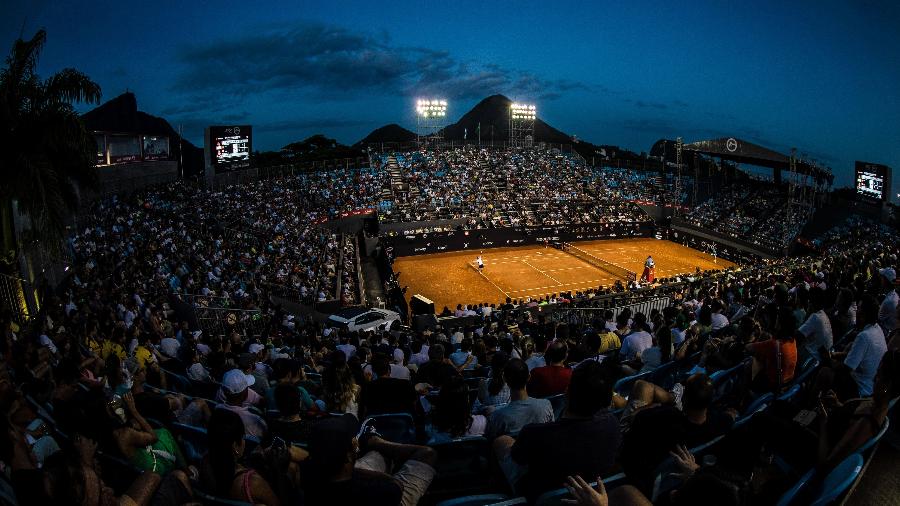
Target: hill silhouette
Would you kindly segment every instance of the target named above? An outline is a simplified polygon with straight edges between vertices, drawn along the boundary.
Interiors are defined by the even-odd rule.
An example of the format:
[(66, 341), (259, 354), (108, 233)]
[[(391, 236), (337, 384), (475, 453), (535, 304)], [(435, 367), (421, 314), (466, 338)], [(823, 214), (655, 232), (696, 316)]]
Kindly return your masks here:
[(416, 140), (416, 134), (413, 132), (395, 123), (393, 123), (381, 127), (374, 130), (353, 146), (358, 147), (362, 147), (369, 144), (388, 143), (408, 143)]
[(136, 96), (130, 92), (126, 92), (85, 113), (81, 117), (89, 131), (98, 131), (167, 136), (170, 141), (170, 150), (173, 160), (184, 163), (183, 172), (186, 177), (202, 173), (204, 164), (202, 148), (194, 146), (191, 142), (180, 137), (177, 131), (164, 119), (138, 110)]

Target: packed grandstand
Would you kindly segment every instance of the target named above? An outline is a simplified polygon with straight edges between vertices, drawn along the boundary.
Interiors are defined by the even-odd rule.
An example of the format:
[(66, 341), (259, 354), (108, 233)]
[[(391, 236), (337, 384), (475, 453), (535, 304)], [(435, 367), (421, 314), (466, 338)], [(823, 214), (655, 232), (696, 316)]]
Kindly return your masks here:
[[(66, 281), (28, 322), (3, 314), (6, 422), (4, 501), (21, 504), (68, 504), (72, 497), (123, 495), (140, 504), (439, 504), (555, 504), (573, 496), (582, 504), (594, 504), (587, 482), (602, 481), (612, 504), (820, 504), (843, 499), (888, 427), (889, 413), (900, 393), (896, 231), (855, 215), (819, 233), (803, 255), (763, 256), (721, 243), (717, 252), (738, 262), (737, 268), (686, 273), (643, 283), (619, 283), (534, 299), (460, 300), (427, 326), (411, 325), (405, 295), (390, 267), (394, 242), (416, 234), (504, 229), (634, 224), (665, 234), (646, 210), (648, 205), (676, 207), (705, 236), (682, 234), (678, 240), (700, 249), (731, 236), (771, 251), (785, 251), (812, 218), (809, 209), (793, 206), (776, 183), (737, 179), (700, 202), (691, 202), (690, 182), (676, 190), (669, 179), (628, 167), (594, 167), (576, 154), (550, 149), (468, 148), (373, 153), (370, 167), (284, 174), (212, 190), (184, 180), (98, 200), (77, 222), (68, 241), (73, 261)], [(364, 333), (328, 323), (323, 312), (377, 305), (401, 314), (403, 320)], [(367, 300), (368, 273), (362, 264), (378, 236), (383, 300)], [(380, 226), (349, 232), (341, 224), (361, 209)]]

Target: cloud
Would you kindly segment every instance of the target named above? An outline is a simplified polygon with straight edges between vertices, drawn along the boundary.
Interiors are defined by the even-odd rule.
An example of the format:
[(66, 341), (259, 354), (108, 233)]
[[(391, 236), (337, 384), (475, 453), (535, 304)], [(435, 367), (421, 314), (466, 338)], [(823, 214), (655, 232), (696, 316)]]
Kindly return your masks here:
[[(537, 99), (552, 100), (571, 90), (592, 90), (589, 85), (563, 79), (546, 79), (526, 71), (460, 60), (447, 52), (424, 48), (393, 45), (385, 35), (377, 37), (331, 25), (303, 22), (290, 26), (271, 27), (257, 32), (184, 48), (179, 52), (182, 69), (175, 81), (172, 91), (206, 102), (232, 103), (242, 98), (263, 93), (281, 93), (338, 100), (357, 98), (359, 94), (394, 95), (438, 94), (453, 99), (473, 99), (497, 92)], [(215, 106), (209, 103), (195, 108)]]

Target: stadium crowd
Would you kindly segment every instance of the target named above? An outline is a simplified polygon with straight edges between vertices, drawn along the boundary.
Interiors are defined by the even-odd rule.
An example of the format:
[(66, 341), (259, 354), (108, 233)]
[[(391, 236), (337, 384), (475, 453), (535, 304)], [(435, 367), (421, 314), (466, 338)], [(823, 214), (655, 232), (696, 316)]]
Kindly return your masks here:
[(390, 222), (414, 222), (438, 220), (466, 220), (461, 226), (468, 229), (506, 227), (598, 223), (635, 223), (648, 221), (649, 217), (637, 206), (627, 201), (608, 187), (604, 173), (594, 170), (573, 156), (548, 150), (464, 149), (442, 151), (420, 151), (403, 154), (397, 158), (410, 191), (405, 195), (397, 196), (396, 207), (387, 210), (383, 218)]
[[(359, 171), (336, 175), (308, 175), (208, 193), (179, 184), (100, 204), (71, 242), (77, 260), (69, 286), (46, 303), (35, 323), (23, 329), (4, 313), (0, 389), (5, 416), (2, 494), (24, 504), (186, 504), (218, 498), (257, 504), (417, 504), (427, 493), (434, 499), (488, 491), (535, 500), (562, 487), (581, 504), (734, 504), (771, 502), (809, 469), (816, 478), (801, 494), (816, 496), (821, 478), (875, 439), (900, 388), (896, 271), (898, 244), (848, 231), (834, 231), (825, 256), (764, 261), (754, 268), (698, 274), (664, 282), (633, 297), (668, 298), (666, 306), (646, 312), (600, 306), (601, 293), (560, 296), (543, 304), (506, 301), (458, 309), (468, 322), (417, 332), (401, 327), (364, 335), (287, 317), (268, 302), (269, 283), (292, 286), (307, 298), (347, 292), (354, 280), (339, 276), (340, 258), (353, 258), (352, 246), (310, 224), (376, 202), (374, 172)], [(477, 197), (491, 175), (479, 168), (481, 160), (516, 168), (506, 174), (507, 196), (525, 193), (536, 211), (518, 216), (525, 224), (564, 220), (554, 205), (534, 207), (536, 200), (564, 202), (587, 213), (564, 219), (643, 219), (639, 212), (616, 198), (594, 209), (576, 207), (576, 199), (601, 199), (602, 186), (569, 159), (475, 153), (417, 162), (410, 175), (429, 213), (462, 207), (482, 226), (512, 218), (513, 203), (500, 188), (488, 201)], [(272, 316), (259, 332), (204, 333), (185, 299), (193, 294), (226, 298), (235, 307), (260, 309)], [(574, 306), (596, 308), (589, 312), (565, 312)], [(606, 488), (587, 484), (605, 478)]]
[(788, 204), (782, 190), (765, 183), (750, 184), (746, 183), (736, 183), (725, 188), (690, 211), (685, 218), (695, 225), (732, 237), (741, 239), (772, 251), (782, 251), (795, 239), (810, 218), (809, 211), (799, 206)]

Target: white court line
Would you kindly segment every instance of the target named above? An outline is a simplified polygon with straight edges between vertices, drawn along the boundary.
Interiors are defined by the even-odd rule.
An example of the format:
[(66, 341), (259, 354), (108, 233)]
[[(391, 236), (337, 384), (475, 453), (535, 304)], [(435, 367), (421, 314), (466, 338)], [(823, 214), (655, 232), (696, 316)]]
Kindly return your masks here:
[(564, 284), (563, 283), (551, 276), (547, 274), (543, 271), (537, 268), (525, 260), (524, 259), (520, 261), (527, 265), (536, 271), (552, 280), (560, 285)]
[(472, 263), (468, 264), (473, 267), (476, 271), (482, 277), (502, 293), (504, 294), (504, 297), (510, 297), (510, 293), (507, 292), (501, 288), (489, 278), (479, 269), (478, 269), (476, 265)]

